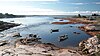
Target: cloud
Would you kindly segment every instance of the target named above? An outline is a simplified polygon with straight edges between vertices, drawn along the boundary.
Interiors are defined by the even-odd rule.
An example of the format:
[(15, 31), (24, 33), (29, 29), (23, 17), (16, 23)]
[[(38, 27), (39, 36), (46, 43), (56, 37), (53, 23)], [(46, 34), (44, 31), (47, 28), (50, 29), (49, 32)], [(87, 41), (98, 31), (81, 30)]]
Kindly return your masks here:
[(42, 2), (39, 4), (45, 5), (49, 4), (53, 4), (54, 3)]
[(78, 5), (82, 5), (86, 3), (70, 3), (73, 4)]
[(0, 0), (1, 1), (60, 1), (58, 0)]
[(51, 9), (47, 9), (39, 8), (27, 7), (29, 6), (25, 7), (19, 6), (12, 7), (14, 6), (8, 6), (6, 7), (0, 6), (1, 7), (0, 12), (3, 13), (8, 13), (15, 14), (19, 15), (17, 14), (26, 15), (60, 15), (65, 13), (65, 12)]
[(70, 3), (68, 4), (80, 5), (91, 4), (89, 3)]
[(80, 5), (87, 4), (89, 3), (77, 2), (66, 2), (62, 1), (58, 1), (54, 3), (65, 4), (69, 4)]
[[(17, 5), (15, 6), (16, 5), (12, 6), (7, 5), (9, 6), (4, 6), (0, 5), (0, 12), (3, 13), (8, 13), (15, 14), (19, 15), (17, 14), (24, 15), (71, 15), (82, 14), (86, 14), (84, 15), (89, 14), (96, 13), (100, 14), (100, 11), (72, 11), (66, 12), (68, 11), (62, 11), (50, 9), (38, 8), (34, 8), (30, 6), (18, 6)], [(76, 8), (78, 8), (77, 6)]]
[(74, 14), (83, 14), (88, 15), (86, 14), (91, 14), (95, 13), (100, 14), (100, 11), (74, 11), (72, 12), (67, 12), (65, 13)]
[(95, 2), (95, 4), (100, 4), (100, 2)]

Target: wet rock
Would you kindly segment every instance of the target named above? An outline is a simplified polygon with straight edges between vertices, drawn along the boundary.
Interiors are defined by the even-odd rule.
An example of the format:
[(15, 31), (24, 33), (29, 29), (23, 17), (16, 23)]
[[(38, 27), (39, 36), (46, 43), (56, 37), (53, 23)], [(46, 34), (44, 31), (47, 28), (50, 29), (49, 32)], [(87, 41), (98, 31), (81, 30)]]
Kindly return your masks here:
[(0, 33), (0, 37), (4, 37), (4, 34), (2, 33)]
[(13, 37), (23, 37), (19, 34), (21, 33), (15, 33), (14, 32)]
[(11, 23), (0, 21), (0, 22), (0, 31), (6, 30), (13, 27), (21, 25), (19, 24)]
[(0, 44), (0, 46), (4, 46), (4, 45), (8, 44), (7, 41), (1, 41)]
[(29, 37), (34, 37), (35, 38), (39, 36), (35, 34), (34, 34), (29, 34)]
[(23, 45), (33, 45), (37, 43), (43, 43), (40, 41), (38, 41), (42, 38), (25, 38), (23, 39), (18, 39), (16, 42), (16, 46)]

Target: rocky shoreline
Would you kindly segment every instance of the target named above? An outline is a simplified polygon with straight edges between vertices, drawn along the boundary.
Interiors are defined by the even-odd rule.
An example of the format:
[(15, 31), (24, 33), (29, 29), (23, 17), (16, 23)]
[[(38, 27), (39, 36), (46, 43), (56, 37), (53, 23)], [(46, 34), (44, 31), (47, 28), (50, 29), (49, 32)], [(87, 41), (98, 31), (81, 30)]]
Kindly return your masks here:
[(0, 31), (3, 31), (11, 28), (17, 26), (21, 25), (19, 24), (11, 23), (0, 21)]
[[(69, 20), (69, 22), (54, 22), (51, 24), (84, 24), (84, 26), (77, 27), (81, 30), (84, 31), (92, 37), (86, 40), (84, 40), (79, 43), (78, 52), (81, 54), (88, 56), (96, 56), (100, 55), (99, 51), (100, 53), (100, 38), (99, 40), (100, 36), (96, 36), (99, 35), (100, 35), (100, 29), (96, 30), (95, 28), (97, 28), (93, 25), (99, 25), (98, 28), (99, 28), (100, 25), (99, 24), (99, 21), (95, 20), (96, 21), (86, 20), (86, 18), (64, 18), (61, 20)], [(87, 30), (87, 28), (88, 28), (88, 29)]]
[(79, 43), (79, 51), (82, 51), (82, 53), (87, 55), (90, 56), (94, 55), (95, 56), (95, 52), (96, 53), (100, 52), (100, 40), (97, 36), (93, 36), (95, 37), (92, 37), (86, 40), (83, 40), (83, 41)]
[[(83, 41), (79, 43), (79, 47), (76, 48), (78, 49), (74, 49), (66, 48), (67, 49), (63, 48), (59, 48), (50, 43), (42, 43), (40, 40), (40, 38), (25, 38), (17, 39), (14, 44), (15, 45), (8, 45), (11, 44), (7, 41), (0, 41), (0, 56), (96, 56), (95, 54), (100, 52), (100, 41), (99, 37), (96, 36), (92, 34), (91, 37), (92, 35), (92, 37), (86, 40), (83, 40)], [(21, 25), (19, 24), (8, 23), (6, 21), (4, 25), (4, 23), (3, 21), (3, 24), (0, 25), (3, 25), (0, 29), (5, 30), (15, 26)], [(73, 20), (75, 19), (68, 19), (72, 22), (71, 24), (73, 23), (77, 24), (75, 23), (79, 23), (81, 22), (83, 24), (85, 23), (85, 25), (87, 25), (90, 21), (87, 23), (87, 20), (86, 23), (85, 22), (83, 23), (82, 19), (81, 21), (78, 19)], [(8, 36), (13, 37), (17, 37), (15, 38), (19, 37), (23, 37), (19, 34), (21, 33), (12, 33), (5, 36), (6, 37)], [(86, 27), (84, 26), (80, 27), (77, 27), (80, 29), (84, 31), (85, 31), (85, 28), (82, 27)], [(61, 24), (65, 23), (64, 24), (67, 22), (60, 22), (60, 24)], [(69, 20), (67, 19), (62, 19), (65, 20)], [(95, 33), (98, 34), (100, 33)], [(59, 24), (58, 22), (57, 24)], [(69, 24), (71, 23), (67, 23)], [(88, 33), (87, 31), (86, 33)]]
[[(42, 38), (21, 38), (16, 40), (14, 44), (15, 45), (8, 45), (10, 44), (9, 41), (1, 41), (0, 44), (0, 56), (90, 56), (97, 52), (99, 52), (99, 51), (98, 47), (99, 49), (100, 47), (99, 41), (100, 42), (98, 38), (95, 36), (91, 38), (90, 38), (87, 40), (85, 40), (79, 43), (79, 47), (77, 49), (75, 48), (59, 48), (50, 43), (43, 43), (39, 40)], [(16, 37), (16, 38), (23, 37), (18, 33), (11, 33), (13, 34), (8, 34), (5, 36)]]
[[(38, 42), (40, 41), (36, 39), (38, 38), (30, 38), (32, 39), (24, 38), (26, 39), (21, 39), (17, 40), (14, 46), (10, 46), (4, 45), (5, 46), (0, 46), (0, 56), (83, 56), (79, 54), (81, 53), (79, 53), (75, 50), (69, 49), (63, 49), (55, 47), (53, 44), (48, 43), (44, 43)], [(35, 44), (32, 42), (37, 42)]]

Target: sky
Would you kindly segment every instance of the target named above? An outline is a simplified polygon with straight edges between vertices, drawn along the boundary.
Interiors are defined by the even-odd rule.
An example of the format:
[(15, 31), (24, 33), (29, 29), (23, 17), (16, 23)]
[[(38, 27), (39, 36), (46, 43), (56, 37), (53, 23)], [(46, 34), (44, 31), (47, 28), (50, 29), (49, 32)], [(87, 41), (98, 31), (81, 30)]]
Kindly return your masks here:
[(0, 13), (9, 13), (19, 15), (68, 15), (83, 14), (90, 14), (95, 13), (100, 14), (100, 0), (0, 0)]

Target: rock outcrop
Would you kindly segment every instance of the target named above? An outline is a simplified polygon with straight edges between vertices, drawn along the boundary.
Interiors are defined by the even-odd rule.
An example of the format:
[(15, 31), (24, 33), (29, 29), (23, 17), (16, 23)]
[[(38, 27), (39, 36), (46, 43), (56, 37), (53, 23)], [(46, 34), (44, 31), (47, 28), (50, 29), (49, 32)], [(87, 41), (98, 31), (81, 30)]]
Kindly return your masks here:
[(43, 43), (39, 40), (42, 38), (25, 38), (21, 39), (18, 39), (15, 43), (15, 47), (21, 45), (33, 45), (39, 43)]
[(60, 49), (56, 47), (52, 46), (54, 45), (42, 44), (35, 44), (30, 46), (28, 45), (20, 45), (15, 48), (11, 46), (7, 47), (9, 46), (6, 46), (0, 47), (0, 56), (83, 56), (81, 55), (77, 52), (73, 50), (67, 49)]
[(97, 36), (93, 36), (95, 37), (92, 37), (85, 41), (80, 42), (79, 45), (79, 49), (85, 54), (91, 54), (91, 55), (95, 53), (100, 51), (99, 48), (100, 50), (99, 38), (98, 40)]

